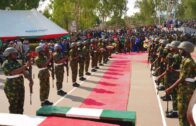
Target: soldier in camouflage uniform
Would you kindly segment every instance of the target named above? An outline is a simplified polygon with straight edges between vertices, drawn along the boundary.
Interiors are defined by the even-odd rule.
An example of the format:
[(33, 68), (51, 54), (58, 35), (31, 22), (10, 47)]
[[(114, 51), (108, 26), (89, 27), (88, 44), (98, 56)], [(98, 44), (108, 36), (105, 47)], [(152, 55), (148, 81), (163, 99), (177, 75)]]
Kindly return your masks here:
[[(163, 50), (161, 57), (161, 64), (160, 62), (162, 69), (162, 73), (159, 73), (162, 75), (159, 75), (155, 81), (157, 83), (158, 87), (157, 89), (160, 90), (164, 90), (167, 84), (167, 76), (166, 67), (168, 62), (167, 61), (168, 56), (170, 51), (169, 52), (170, 46), (170, 44), (166, 44), (165, 48)], [(162, 97), (161, 98), (165, 101), (167, 101), (169, 98), (170, 97), (164, 96)], [(158, 85), (161, 83), (163, 85)]]
[[(26, 71), (27, 67), (29, 67), (31, 63), (29, 62), (23, 66), (17, 61), (17, 55), (18, 53), (16, 49), (12, 47), (8, 47), (4, 52), (3, 55), (7, 58), (4, 62), (2, 66), (3, 71), (4, 73), (7, 77), (5, 83), (5, 85), (4, 90), (7, 97), (10, 105), (9, 108), (9, 112), (12, 113), (19, 114), (23, 114), (24, 96), (24, 90), (25, 92), (24, 85), (24, 80), (22, 74), (26, 74), (27, 73)], [(31, 81), (29, 86), (31, 86), (33, 85), (33, 81)]]
[(92, 74), (88, 72), (90, 61), (90, 50), (89, 41), (84, 41), (83, 44), (84, 42), (84, 47), (82, 49), (84, 53), (85, 61), (85, 69), (86, 75), (90, 75)]
[(103, 46), (104, 50), (103, 55), (103, 60), (104, 64), (107, 64), (108, 60), (108, 58), (109, 54), (107, 53), (109, 53), (107, 48), (108, 44), (108, 39), (104, 39), (103, 42)]
[(191, 57), (190, 52), (191, 54), (194, 50), (194, 46), (192, 43), (188, 42), (182, 42), (179, 46), (178, 48), (180, 49), (180, 54), (184, 57), (181, 63), (180, 69), (180, 73), (179, 78), (175, 83), (165, 90), (165, 91), (167, 94), (171, 93), (171, 91), (177, 87), (178, 87), (177, 100), (178, 101), (177, 106), (179, 114), (179, 125), (182, 126), (189, 126), (189, 124), (186, 117), (187, 107), (188, 109), (188, 104), (193, 93), (196, 88), (195, 82), (196, 70), (196, 64), (192, 58)]
[(38, 55), (35, 60), (35, 63), (39, 69), (38, 77), (40, 81), (40, 96), (41, 106), (50, 105), (54, 104), (53, 103), (49, 101), (48, 100), (50, 88), (50, 83), (49, 78), (50, 76), (48, 68), (47, 68), (48, 66), (51, 62), (52, 58), (52, 54), (50, 54), (49, 59), (47, 57), (45, 53), (44, 52), (43, 47), (39, 46), (34, 50), (38, 53)]
[(98, 45), (98, 40), (99, 42), (98, 38), (93, 39), (95, 40), (94, 43), (94, 50), (96, 51), (96, 55), (94, 59), (95, 59), (95, 69), (99, 69), (98, 64), (99, 59), (100, 55), (100, 53)]
[[(180, 42), (178, 41), (172, 41), (170, 45), (170, 46), (172, 53), (172, 57), (170, 58), (170, 62), (168, 64), (167, 68), (169, 75), (169, 80), (168, 84), (170, 87), (172, 83), (173, 84), (179, 77), (179, 73), (177, 72), (176, 71), (180, 69), (180, 65), (182, 60), (182, 58), (179, 53), (177, 47), (179, 46)], [(166, 116), (170, 118), (176, 118), (178, 117), (177, 104), (177, 88), (173, 90), (171, 94), (172, 98), (172, 104), (173, 110), (172, 110), (168, 113), (166, 113)]]
[(98, 44), (99, 54), (99, 60), (98, 58), (99, 62), (99, 65), (102, 66), (103, 66), (102, 62), (103, 58), (103, 50), (104, 52), (103, 45), (101, 38)]
[(165, 67), (163, 66), (165, 66), (164, 62), (164, 58), (165, 58), (163, 54), (164, 54), (164, 49), (165, 45), (169, 42), (166, 40), (160, 40), (159, 43), (160, 41), (160, 45), (157, 51), (158, 55), (157, 53), (157, 59), (152, 63), (152, 67), (155, 66), (155, 73), (152, 75), (159, 75), (164, 72)]
[(72, 72), (72, 79), (73, 85), (71, 86), (77, 87), (81, 86), (75, 81), (77, 81), (78, 67), (79, 54), (78, 53), (77, 43), (75, 42), (74, 41), (71, 45), (71, 49), (69, 53), (70, 59), (70, 64)]
[(78, 48), (79, 60), (79, 76), (81, 81), (83, 81), (87, 79), (85, 78), (84, 77), (84, 68), (85, 58), (83, 48), (83, 43), (81, 42), (76, 43), (78, 44)]
[(91, 66), (92, 64), (92, 70), (90, 71), (95, 72), (96, 72), (96, 62), (97, 58), (96, 60), (97, 56), (97, 51), (96, 44), (94, 39), (91, 39), (91, 51), (92, 61)]
[(67, 58), (66, 59), (61, 51), (61, 46), (57, 44), (55, 44), (54, 48), (55, 52), (53, 56), (54, 61), (55, 65), (55, 70), (56, 80), (57, 94), (61, 96), (67, 95), (65, 94), (67, 93), (62, 90), (63, 85), (62, 82), (63, 84), (64, 74), (64, 63), (66, 62)]

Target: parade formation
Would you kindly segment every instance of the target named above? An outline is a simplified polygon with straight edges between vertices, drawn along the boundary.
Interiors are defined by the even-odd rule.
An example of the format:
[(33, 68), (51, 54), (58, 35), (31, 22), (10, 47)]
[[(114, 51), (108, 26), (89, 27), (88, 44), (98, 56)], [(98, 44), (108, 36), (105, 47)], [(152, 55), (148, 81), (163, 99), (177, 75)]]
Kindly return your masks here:
[[(194, 41), (190, 42), (186, 40), (195, 40), (195, 37), (178, 31), (164, 31), (160, 28), (152, 27), (143, 27), (136, 29), (123, 29), (118, 32), (92, 31), (83, 35), (78, 37), (76, 40), (72, 40), (72, 36), (68, 39), (61, 38), (52, 40), (48, 44), (46, 40), (41, 40), (39, 45), (34, 49), (37, 55), (34, 59), (27, 56), (23, 59), (21, 64), (17, 61), (20, 55), (19, 51), (12, 45), (12, 40), (9, 47), (5, 49), (3, 55), (6, 59), (3, 63), (2, 68), (7, 78), (5, 84), (5, 92), (10, 104), (9, 109), (11, 113), (23, 113), (24, 95), (24, 83), (23, 76), (29, 80), (29, 86), (32, 91), (33, 82), (32, 80), (31, 65), (35, 64), (39, 70), (38, 77), (40, 81), (40, 96), (41, 106), (52, 105), (53, 103), (49, 101), (50, 77), (55, 78), (56, 82), (57, 95), (64, 96), (67, 94), (63, 89), (63, 82), (65, 82), (64, 75), (64, 66), (67, 71), (71, 68), (72, 86), (77, 87), (81, 86), (77, 82), (77, 77), (82, 81), (86, 80), (86, 77), (91, 75), (89, 68), (90, 63), (91, 65), (91, 72), (96, 72), (99, 67), (104, 65), (112, 57), (112, 53), (129, 53), (132, 51), (148, 51), (148, 60), (151, 64), (151, 71), (153, 71), (152, 75), (157, 77), (155, 81), (157, 84), (157, 90), (160, 91), (165, 90), (166, 95), (160, 98), (165, 101), (172, 100), (173, 108), (171, 111), (166, 110), (166, 116), (169, 118), (179, 118), (180, 125), (185, 126), (190, 125), (186, 119), (186, 113), (189, 101), (195, 89), (195, 78), (196, 70), (195, 72), (196, 65), (194, 60), (192, 59), (191, 54), (194, 50)], [(86, 37), (90, 32), (90, 38)]]
[[(19, 116), (33, 113), (38, 118), (47, 119), (51, 116), (55, 118), (62, 117), (65, 123), (67, 118), (73, 119), (71, 125), (78, 121), (77, 126), (82, 119), (84, 124), (103, 123), (113, 126), (141, 125), (140, 121), (149, 120), (150, 114), (153, 118), (144, 125), (153, 125), (157, 124), (165, 126), (175, 125), (182, 126), (196, 126), (196, 66), (195, 51), (196, 37), (195, 2), (191, 0), (187, 2), (183, 0), (156, 1), (152, 0), (147, 1), (143, 0), (139, 1), (135, 1), (135, 7), (141, 9), (132, 16), (127, 16), (127, 10), (130, 0), (120, 0), (115, 2), (110, 0), (80, 1), (66, 1), (52, 0), (48, 2), (39, 0), (29, 2), (21, 0), (17, 3), (9, 1), (0, 2), (0, 35), (0, 91), (2, 110), (6, 105), (7, 110), (0, 112), (0, 125), (15, 125), (11, 120), (7, 120), (4, 114)], [(44, 10), (39, 12), (33, 8), (41, 9), (45, 2), (49, 5)], [(87, 91), (73, 95), (70, 95), (73, 91), (82, 89)], [(33, 112), (28, 113), (26, 103), (28, 100)], [(71, 102), (65, 100), (66, 97), (70, 98), (73, 102), (77, 102), (77, 105), (63, 102)], [(146, 114), (148, 109), (156, 112)], [(142, 118), (143, 112), (147, 115)], [(35, 98), (37, 103), (33, 105)], [(93, 82), (94, 86), (88, 85)], [(27, 92), (30, 97), (26, 98)], [(137, 110), (132, 109), (135, 105)], [(149, 73), (150, 77), (145, 74)], [(17, 26), (14, 22), (18, 22)]]

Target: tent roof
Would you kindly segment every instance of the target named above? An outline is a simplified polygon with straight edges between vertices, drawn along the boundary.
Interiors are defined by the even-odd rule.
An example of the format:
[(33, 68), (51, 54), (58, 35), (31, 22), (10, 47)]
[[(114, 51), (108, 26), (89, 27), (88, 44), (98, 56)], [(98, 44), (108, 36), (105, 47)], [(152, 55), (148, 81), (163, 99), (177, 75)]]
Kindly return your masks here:
[(39, 38), (41, 39), (54, 38), (58, 37), (63, 36), (68, 33), (68, 32), (57, 25), (45, 17), (40, 13), (35, 10), (27, 10), (29, 11), (23, 10), (0, 10), (0, 38), (2, 39), (6, 39), (25, 38)]

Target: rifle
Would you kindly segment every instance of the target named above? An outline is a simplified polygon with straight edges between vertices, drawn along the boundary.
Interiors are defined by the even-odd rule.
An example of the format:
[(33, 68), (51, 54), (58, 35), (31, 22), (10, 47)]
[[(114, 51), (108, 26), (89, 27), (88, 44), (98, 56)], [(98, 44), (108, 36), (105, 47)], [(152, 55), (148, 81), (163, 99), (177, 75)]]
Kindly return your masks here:
[(69, 70), (68, 62), (68, 58), (67, 61), (67, 63), (65, 64), (67, 75), (67, 84), (68, 82)]
[[(29, 86), (30, 90), (30, 105), (32, 105), (32, 96), (33, 90), (33, 86), (32, 82), (33, 84), (32, 73), (32, 65), (30, 65), (28, 69), (29, 74), (28, 78), (30, 82)], [(29, 54), (28, 53), (27, 58), (28, 62), (31, 62), (31, 55)]]
[(54, 68), (54, 59), (52, 57), (51, 64), (51, 68), (52, 80), (52, 86), (54, 89), (54, 83), (55, 75), (54, 71), (55, 73)]
[(64, 57), (65, 59), (67, 55), (67, 58), (64, 63), (64, 67), (66, 67), (67, 77), (67, 84), (68, 82), (69, 71), (68, 60), (68, 52), (64, 52)]
[[(51, 61), (50, 59), (50, 64), (47, 66), (51, 72), (52, 80), (52, 86), (54, 89), (54, 85), (55, 73), (54, 68), (55, 70), (54, 66), (54, 62), (53, 55)], [(50, 55), (52, 55), (52, 52), (50, 52)]]

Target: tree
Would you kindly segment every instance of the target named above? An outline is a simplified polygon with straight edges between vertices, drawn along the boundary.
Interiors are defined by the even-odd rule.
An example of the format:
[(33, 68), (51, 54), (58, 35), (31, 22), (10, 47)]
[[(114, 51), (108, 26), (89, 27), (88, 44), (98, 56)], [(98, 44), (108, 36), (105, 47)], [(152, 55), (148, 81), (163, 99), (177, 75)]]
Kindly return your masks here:
[(83, 29), (91, 27), (96, 24), (97, 17), (95, 12), (94, 11), (96, 7), (98, 0), (54, 0), (53, 5), (53, 12), (52, 17), (55, 22), (61, 26), (67, 29), (68, 29), (69, 24), (73, 21), (76, 21), (77, 25), (79, 29)]
[(153, 24), (155, 23), (156, 16), (155, 5), (154, 0), (144, 0), (140, 1), (136, 1), (137, 6), (140, 8), (139, 17), (141, 18), (139, 18), (142, 23), (146, 25)]
[(106, 23), (109, 25), (114, 25), (112, 26), (116, 25), (115, 26), (119, 25), (123, 25), (125, 24), (123, 20), (122, 21), (122, 16), (126, 14), (127, 9), (126, 4), (127, 6), (127, 0), (100, 0), (98, 4), (97, 3), (97, 8), (98, 16), (99, 16), (101, 21), (104, 22), (106, 22), (107, 19), (109, 19), (111, 20)]
[(196, 17), (195, 12), (196, 14), (196, 0), (181, 0), (181, 3), (178, 9), (177, 14), (179, 18), (184, 19), (195, 19)]
[[(40, 0), (5, 0), (0, 0), (0, 9), (6, 9), (6, 7), (9, 7), (10, 9), (17, 10), (26, 10), (34, 8), (37, 8), (39, 5)], [(41, 1), (45, 1), (43, 0), (41, 0)]]

